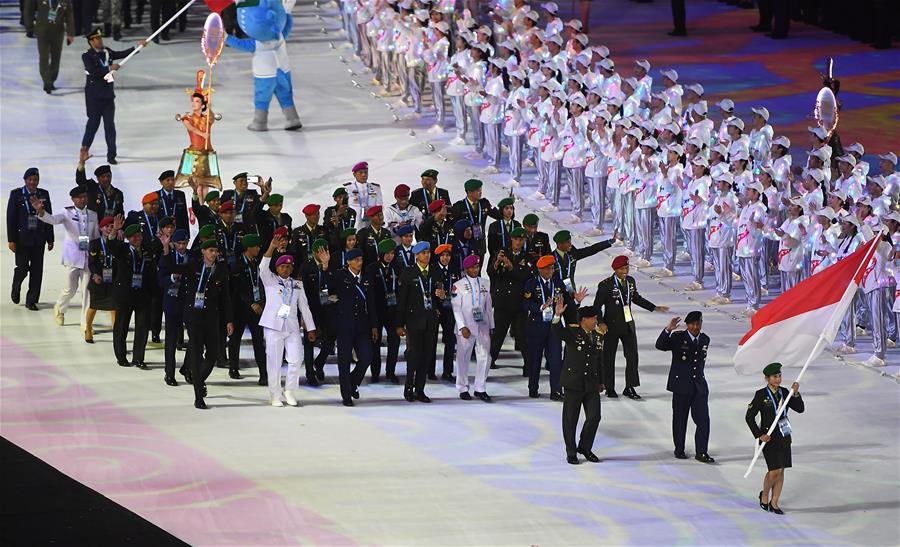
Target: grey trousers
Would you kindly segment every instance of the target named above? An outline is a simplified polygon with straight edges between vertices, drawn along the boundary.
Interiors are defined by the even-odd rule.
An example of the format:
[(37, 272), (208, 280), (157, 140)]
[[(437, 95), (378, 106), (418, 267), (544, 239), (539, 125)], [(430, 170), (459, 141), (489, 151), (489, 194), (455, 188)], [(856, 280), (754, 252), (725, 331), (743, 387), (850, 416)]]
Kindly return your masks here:
[(540, 156), (540, 149), (535, 147), (532, 148), (535, 160), (535, 164), (537, 168), (538, 191), (546, 196), (548, 193), (548, 178), (546, 162), (543, 161)]
[(801, 270), (796, 270), (791, 272), (787, 272), (781, 271), (780, 274), (781, 280), (782, 294), (797, 285), (801, 280)]
[(468, 119), (465, 105), (464, 105), (462, 96), (450, 96), (451, 105), (454, 118), (456, 137), (464, 140), (468, 129)]
[(420, 67), (407, 67), (407, 87), (409, 95), (412, 98), (414, 111), (417, 113), (421, 113), (421, 93), (424, 86), (424, 74)]
[(858, 295), (855, 295), (850, 307), (843, 318), (836, 337), (836, 341), (851, 347), (855, 347), (856, 343), (856, 324), (854, 307), (858, 299)]
[(590, 191), (592, 220), (596, 228), (602, 229), (604, 223), (606, 204), (606, 194), (607, 176), (588, 177), (588, 183)]
[(758, 267), (759, 257), (739, 257), (742, 280), (747, 296), (747, 307), (755, 310), (760, 308), (761, 290), (760, 271)]
[(484, 127), (480, 120), (480, 106), (468, 106), (467, 109), (469, 116), (470, 125), (474, 135), (474, 139), (475, 151), (479, 153), (483, 153), (485, 144), (485, 140)]
[(624, 226), (624, 220), (623, 201), (624, 197), (622, 193), (619, 189), (611, 189), (607, 188), (607, 192), (609, 196), (610, 203), (612, 204), (613, 222), (614, 230), (618, 239), (623, 239), (625, 231)]
[(705, 272), (705, 229), (701, 228), (697, 229), (685, 229), (686, 241), (691, 262), (693, 281), (702, 285)]
[(733, 247), (728, 247), (712, 248), (709, 249), (714, 267), (714, 273), (716, 281), (716, 286), (715, 288), (717, 296), (731, 299), (732, 285), (733, 282), (732, 277), (733, 270), (731, 258), (733, 254)]
[(560, 195), (561, 175), (561, 160), (552, 160), (541, 163), (545, 170), (544, 172), (547, 183), (547, 191), (545, 194), (548, 200), (553, 205), (558, 207)]
[(677, 223), (680, 217), (659, 217), (659, 224), (662, 248), (663, 266), (670, 271), (674, 271), (675, 267), (675, 257), (678, 229)]
[(511, 178), (517, 181), (521, 181), (522, 172), (523, 154), (524, 143), (525, 139), (524, 135), (514, 135), (508, 136), (509, 142), (509, 162)]
[(647, 208), (635, 209), (635, 219), (637, 242), (637, 252), (642, 259), (649, 261), (651, 260), (654, 243), (653, 238), (653, 227), (656, 214), (656, 210), (654, 206)]
[(435, 109), (435, 117), (436, 115), (435, 123), (443, 128), (445, 121), (446, 112), (445, 107), (444, 92), (445, 94), (445, 81), (438, 81), (434, 82), (431, 82), (433, 105)]
[(499, 169), (499, 165), (501, 156), (501, 147), (500, 134), (501, 124), (497, 123), (482, 123), (484, 133), (485, 145), (485, 153), (489, 162), (489, 165)]
[(584, 167), (576, 168), (565, 168), (572, 210), (572, 213), (580, 217), (584, 208)]
[(635, 219), (634, 192), (629, 192), (623, 193), (620, 191), (622, 198), (622, 209), (625, 237), (624, 241), (627, 248), (633, 252), (636, 248), (636, 228)]
[(884, 292), (880, 287), (865, 294), (865, 300), (869, 313), (870, 323), (869, 327), (873, 338), (873, 351), (874, 355), (884, 360), (886, 348), (886, 316), (883, 312)]

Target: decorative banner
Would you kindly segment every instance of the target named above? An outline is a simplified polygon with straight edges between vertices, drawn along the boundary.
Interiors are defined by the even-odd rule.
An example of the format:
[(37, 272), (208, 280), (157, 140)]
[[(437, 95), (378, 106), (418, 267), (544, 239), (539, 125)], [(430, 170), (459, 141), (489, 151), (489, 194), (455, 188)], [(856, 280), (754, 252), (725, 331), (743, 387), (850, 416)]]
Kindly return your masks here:
[(216, 14), (220, 14), (225, 8), (234, 3), (233, 0), (204, 0), (209, 9)]
[(204, 25), (204, 29), (201, 39), (201, 47), (209, 67), (215, 65), (224, 47), (226, 35), (222, 20), (219, 14), (214, 12), (209, 14)]

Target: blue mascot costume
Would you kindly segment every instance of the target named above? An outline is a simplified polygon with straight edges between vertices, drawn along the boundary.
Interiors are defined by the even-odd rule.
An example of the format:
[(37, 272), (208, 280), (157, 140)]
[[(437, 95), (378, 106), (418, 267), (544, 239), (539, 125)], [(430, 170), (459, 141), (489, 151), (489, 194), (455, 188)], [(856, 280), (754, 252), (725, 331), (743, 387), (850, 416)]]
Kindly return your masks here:
[(303, 127), (294, 104), (290, 68), (286, 45), (286, 41), (292, 29), (292, 18), (290, 14), (296, 0), (244, 0), (237, 3), (237, 18), (239, 26), (249, 38), (241, 39), (228, 35), (226, 41), (227, 46), (253, 53), (252, 67), (254, 78), (254, 117), (248, 128), (253, 131), (267, 131), (268, 111), (273, 95), (276, 96), (286, 118), (285, 130), (298, 130)]

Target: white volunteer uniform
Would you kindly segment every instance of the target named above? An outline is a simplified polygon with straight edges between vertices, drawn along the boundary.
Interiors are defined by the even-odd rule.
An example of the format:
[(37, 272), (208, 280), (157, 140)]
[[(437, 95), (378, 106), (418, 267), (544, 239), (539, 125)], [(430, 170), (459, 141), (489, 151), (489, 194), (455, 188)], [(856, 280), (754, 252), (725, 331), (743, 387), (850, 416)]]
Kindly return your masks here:
[[(474, 346), (477, 364), (474, 385), (474, 391), (484, 393), (489, 366), (490, 348), (490, 332), (494, 325), (493, 312), (489, 279), (481, 277), (474, 278), (464, 275), (462, 279), (453, 284), (451, 301), (456, 323), (457, 350), (456, 359), (456, 382), (459, 393), (467, 392), (469, 388), (468, 366)], [(460, 332), (464, 327), (468, 328), (471, 334), (467, 340)], [(476, 321), (476, 309), (481, 310), (481, 321)]]
[[(273, 273), (270, 268), (271, 257), (263, 257), (259, 266), (260, 279), (264, 287), (266, 304), (258, 324), (263, 327), (266, 346), (268, 385), (272, 398), (282, 399), (281, 379), (282, 357), (286, 357), (288, 368), (284, 391), (290, 391), (298, 387), (302, 357), (302, 340), (303, 334), (298, 316), (302, 318), (303, 327), (308, 333), (316, 329), (301, 281), (289, 278), (283, 279)], [(279, 312), (283, 305), (288, 307), (286, 316)]]

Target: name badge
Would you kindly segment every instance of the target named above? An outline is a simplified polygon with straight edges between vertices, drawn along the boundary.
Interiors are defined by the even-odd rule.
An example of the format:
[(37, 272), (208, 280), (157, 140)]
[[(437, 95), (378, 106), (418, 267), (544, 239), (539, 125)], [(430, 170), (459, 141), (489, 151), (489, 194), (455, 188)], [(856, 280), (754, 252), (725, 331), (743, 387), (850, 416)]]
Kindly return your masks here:
[(87, 251), (89, 247), (89, 237), (84, 235), (78, 237), (78, 249), (81, 251)]
[(102, 283), (107, 284), (112, 283), (113, 277), (113, 273), (112, 268), (103, 268), (102, 273)]
[(236, 256), (234, 255), (230, 255), (226, 257), (226, 261), (229, 267), (233, 267), (236, 262)]
[(132, 283), (131, 285), (133, 289), (140, 289), (142, 286), (142, 273), (133, 273), (132, 279)]
[(630, 305), (628, 305), (623, 308), (623, 312), (625, 320), (626, 323), (631, 322), (633, 322), (633, 317), (631, 312)]
[(385, 295), (386, 305), (389, 306), (396, 306), (397, 304), (397, 300), (396, 293), (392, 291), (391, 292), (387, 292)]
[(442, 308), (447, 309), (451, 309), (452, 305), (450, 300), (449, 299), (446, 299), (442, 300)]
[(36, 230), (38, 226), (38, 220), (37, 216), (31, 215), (30, 214), (27, 218), (27, 229), (30, 230)]
[(259, 302), (261, 298), (260, 297), (260, 289), (257, 287), (253, 287), (252, 292), (252, 296), (253, 302)]
[(570, 294), (574, 292), (574, 286), (572, 281), (571, 278), (567, 278), (562, 281), (566, 290)]
[(481, 225), (476, 223), (472, 227), (473, 239), (481, 239), (482, 235), (482, 229)]
[(431, 299), (428, 297), (424, 297), (423, 300), (424, 310), (429, 311), (433, 309)]
[(196, 309), (204, 309), (205, 305), (205, 292), (195, 292), (194, 307)]
[(320, 305), (325, 305), (329, 302), (328, 301), (329, 294), (327, 289), (321, 289), (319, 292), (319, 301)]
[(277, 318), (286, 319), (290, 316), (291, 307), (286, 304), (281, 304), (276, 314)]
[(57, 15), (59, 7), (54, 7), (56, 8), (51, 8), (49, 9), (47, 17), (48, 23), (55, 23), (57, 19)]
[(235, 217), (234, 221), (237, 223), (243, 223), (243, 214), (241, 213), (239, 213), (235, 215)]
[(114, 209), (106, 208), (104, 210), (104, 217), (115, 217), (116, 213)]
[(484, 318), (483, 313), (483, 309), (481, 308), (477, 308), (473, 309), (473, 318), (475, 322), (479, 323), (483, 322)]
[(553, 318), (553, 310), (552, 308), (548, 306), (542, 310), (542, 320), (545, 322), (551, 322)]
[(790, 423), (787, 417), (781, 417), (778, 423), (779, 429), (783, 437), (790, 437), (792, 430)]

